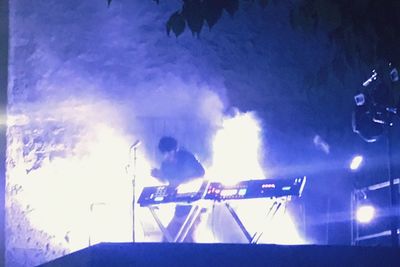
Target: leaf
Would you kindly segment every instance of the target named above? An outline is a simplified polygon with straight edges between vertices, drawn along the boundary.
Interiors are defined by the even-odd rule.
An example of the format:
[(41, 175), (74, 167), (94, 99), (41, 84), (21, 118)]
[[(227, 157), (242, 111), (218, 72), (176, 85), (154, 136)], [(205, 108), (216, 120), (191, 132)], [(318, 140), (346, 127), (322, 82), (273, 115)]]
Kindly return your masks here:
[(204, 18), (208, 25), (210, 29), (216, 24), (221, 17), (222, 16), (223, 8), (223, 1), (221, 0), (204, 0), (203, 3)]
[(202, 4), (200, 0), (186, 0), (183, 7), (182, 12), (183, 17), (185, 18), (188, 25), (188, 26), (194, 35), (199, 35), (203, 26), (204, 22), (203, 13), (203, 8)]
[(239, 0), (224, 0), (223, 8), (226, 10), (229, 15), (233, 16), (239, 8)]
[(171, 15), (171, 16), (167, 22), (166, 27), (167, 25), (167, 33), (169, 37), (171, 30), (173, 31), (177, 38), (180, 34), (182, 34), (186, 26), (184, 18), (180, 12), (178, 11)]

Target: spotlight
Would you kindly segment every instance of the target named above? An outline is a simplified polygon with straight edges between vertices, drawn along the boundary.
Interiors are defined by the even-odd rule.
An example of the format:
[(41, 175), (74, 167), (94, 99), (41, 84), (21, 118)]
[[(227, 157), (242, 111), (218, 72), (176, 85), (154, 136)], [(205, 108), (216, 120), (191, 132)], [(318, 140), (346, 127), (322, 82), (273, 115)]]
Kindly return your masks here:
[(358, 222), (363, 223), (368, 223), (372, 221), (375, 215), (375, 208), (371, 205), (362, 205), (360, 206), (359, 206), (356, 212), (356, 218)]
[(350, 169), (354, 171), (358, 169), (361, 165), (363, 161), (363, 156), (359, 155), (355, 156), (354, 156), (351, 162), (349, 168), (350, 166)]

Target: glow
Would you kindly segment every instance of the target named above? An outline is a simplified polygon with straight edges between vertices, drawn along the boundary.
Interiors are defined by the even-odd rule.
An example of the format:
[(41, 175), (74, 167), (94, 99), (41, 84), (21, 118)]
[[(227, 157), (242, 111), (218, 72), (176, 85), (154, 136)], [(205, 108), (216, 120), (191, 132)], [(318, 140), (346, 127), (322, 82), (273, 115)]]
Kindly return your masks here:
[(296, 225), (291, 216), (285, 209), (283, 206), (278, 210), (274, 216), (268, 215), (267, 212), (260, 212), (260, 210), (268, 210), (276, 204), (274, 200), (268, 199), (253, 199), (249, 200), (244, 200), (240, 203), (239, 201), (235, 206), (238, 215), (246, 226), (250, 234), (257, 233), (258, 237), (258, 243), (263, 244), (284, 244), (288, 245), (301, 244), (306, 244), (306, 242), (298, 233)]
[(223, 197), (232, 196), (236, 195), (238, 191), (237, 189), (229, 189), (225, 190), (222, 190), (220, 195)]
[(240, 189), (238, 193), (240, 196), (244, 196), (246, 194), (247, 190), (248, 189)]
[[(260, 179), (266, 179), (266, 173), (260, 164), (260, 156), (259, 151), (263, 148), (261, 140), (261, 127), (259, 122), (253, 113), (237, 113), (235, 116), (224, 119), (221, 127), (216, 134), (213, 143), (213, 163), (208, 172), (209, 179), (221, 182), (227, 185), (234, 185), (243, 180)], [(268, 218), (265, 212), (260, 212), (260, 210), (269, 210), (274, 201), (267, 199), (251, 199), (247, 200), (236, 200), (231, 203), (234, 207), (238, 215), (249, 232), (254, 233), (261, 230), (264, 232), (259, 239), (259, 243), (294, 244), (305, 244), (304, 239), (299, 235), (295, 224), (289, 214), (285, 212), (285, 208), (281, 208), (273, 218)], [(232, 223), (232, 219), (225, 209), (225, 213), (217, 212), (219, 215), (210, 214), (209, 225), (203, 219), (196, 231), (196, 242), (227, 242), (223, 237), (219, 237), (217, 231), (224, 236), (228, 236), (229, 242), (244, 242), (240, 239), (236, 239), (231, 232), (230, 227), (237, 228), (237, 225), (227, 225)], [(221, 196), (231, 196), (236, 194), (243, 195), (247, 194), (245, 189), (238, 190), (221, 190)], [(269, 188), (275, 186), (272, 184), (265, 184), (264, 187)], [(223, 203), (215, 208), (224, 210)], [(223, 220), (212, 219), (214, 215)]]
[(203, 179), (197, 179), (195, 180), (178, 186), (177, 191), (178, 194), (182, 194), (197, 193), (200, 189), (203, 183)]
[(358, 222), (363, 223), (368, 223), (372, 221), (375, 215), (375, 208), (371, 205), (363, 205), (359, 207), (356, 212), (356, 218)]
[[(75, 138), (72, 142), (65, 137), (56, 147), (53, 140), (44, 140), (40, 150), (34, 149), (24, 156), (21, 151), (27, 145), (19, 132), (13, 130), (15, 125), (26, 127), (32, 123), (26, 115), (19, 116), (15, 115), (8, 117), (8, 159), (16, 164), (7, 166), (7, 186), (22, 188), (17, 194), (8, 193), (6, 207), (9, 219), (8, 223), (13, 223), (21, 219), (13, 207), (20, 207), (24, 212), (22, 225), (31, 230), (22, 229), (36, 235), (32, 246), (48, 246), (70, 252), (101, 242), (128, 242), (132, 240), (132, 179), (134, 172), (138, 178), (136, 185), (136, 192), (140, 192), (143, 186), (154, 181), (147, 179), (151, 170), (142, 149), (138, 148), (138, 163), (135, 171), (132, 162), (132, 156), (129, 148), (134, 137), (123, 133), (117, 113), (105, 103), (86, 105), (78, 105), (74, 103), (61, 103), (56, 107), (46, 107), (46, 111), (40, 108), (34, 113), (43, 128), (37, 131), (48, 132), (46, 118), (60, 117), (59, 125), (61, 130), (80, 129), (71, 137)], [(48, 156), (51, 151), (63, 151), (62, 155), (52, 158)], [(137, 224), (138, 239), (143, 241), (144, 235), (140, 231), (141, 226)], [(45, 157), (36, 167), (38, 153), (42, 153)], [(25, 212), (24, 207), (28, 207), (30, 212)], [(112, 121), (106, 119), (111, 116)], [(70, 142), (75, 145), (69, 147)]]
[(263, 183), (262, 188), (275, 188), (275, 184), (264, 184)]
[(18, 200), (21, 205), (30, 205), (34, 211), (26, 215), (32, 227), (60, 238), (68, 239), (66, 246), (73, 251), (87, 246), (89, 241), (93, 242), (110, 241), (128, 241), (131, 232), (130, 205), (132, 190), (130, 181), (124, 170), (124, 166), (127, 161), (126, 149), (130, 146), (118, 132), (101, 124), (94, 126), (95, 135), (79, 144), (80, 151), (78, 155), (65, 158), (57, 158), (50, 162), (44, 162), (41, 167), (28, 173), (24, 182), (24, 191), (18, 195)]
[[(230, 205), (235, 211), (251, 236), (257, 236), (257, 243), (262, 244), (305, 244), (307, 243), (299, 234), (295, 223), (290, 215), (286, 212), (283, 206), (272, 216), (266, 212), (259, 211), (267, 211), (275, 205), (275, 200), (267, 199), (248, 199), (246, 200), (239, 200), (231, 201)], [(226, 208), (224, 202), (214, 204), (215, 208), (209, 207), (208, 210), (214, 211), (204, 214), (199, 226), (196, 229), (196, 242), (204, 242), (209, 243), (216, 242), (239, 243), (246, 243), (248, 242), (238, 228), (238, 226)]]
[(221, 127), (217, 132), (214, 138), (213, 145), (213, 163), (208, 171), (210, 179), (221, 182), (228, 185), (234, 184), (242, 180), (257, 179), (261, 179), (265, 178), (265, 173), (259, 163), (260, 158), (259, 154), (259, 150), (262, 146), (261, 137), (261, 128), (254, 114), (250, 113), (239, 113), (235, 116), (224, 119)]
[[(8, 170), (8, 186), (13, 187), (22, 184), (24, 189), (17, 194), (7, 198), (7, 209), (11, 210), (11, 204), (17, 203), (22, 207), (31, 207), (30, 211), (23, 215), (35, 232), (42, 232), (53, 238), (42, 241), (64, 248), (70, 252), (101, 242), (130, 242), (132, 237), (132, 196), (138, 198), (143, 187), (161, 184), (155, 179), (150, 177), (150, 164), (140, 146), (136, 151), (137, 163), (133, 164), (133, 151), (129, 149), (137, 137), (126, 134), (117, 126), (90, 116), (83, 124), (86, 128), (77, 138), (76, 145), (66, 152), (65, 156), (43, 161), (39, 167), (26, 172), (33, 162), (20, 157), (18, 153), (12, 154), (23, 146), (22, 138), (13, 135), (9, 140), (20, 140), (9, 143), (9, 157), (17, 164)], [(215, 180), (230, 184), (249, 179), (265, 179), (265, 173), (259, 163), (259, 150), (262, 146), (260, 135), (261, 129), (258, 121), (252, 113), (239, 114), (225, 119), (215, 137), (213, 145), (213, 164), (207, 172)], [(148, 210), (135, 205), (136, 223), (136, 242), (160, 241), (159, 231)], [(197, 242), (219, 242), (205, 222), (196, 231), (198, 237)], [(175, 204), (164, 204), (156, 211), (164, 225), (168, 224), (174, 214)], [(257, 209), (245, 202), (237, 204), (244, 212), (241, 216), (251, 224), (255, 217), (246, 212)], [(179, 193), (196, 192), (204, 180), (197, 181), (179, 187)], [(108, 110), (105, 106), (93, 108), (86, 107), (72, 113), (89, 115), (94, 112)], [(7, 123), (13, 124), (18, 121), (29, 126), (29, 118), (17, 116)], [(296, 240), (295, 229), (292, 224), (290, 229), (284, 229)], [(246, 190), (242, 189), (233, 194), (245, 195)], [(134, 177), (136, 186), (133, 193), (132, 181)], [(71, 113), (70, 108), (66, 108), (63, 112)], [(72, 119), (72, 123), (79, 124)], [(66, 128), (70, 127), (66, 121)]]
[[(209, 222), (213, 220), (212, 217), (213, 215), (209, 212), (205, 213), (201, 213), (199, 223), (195, 229), (193, 236), (193, 238), (196, 242), (197, 243), (220, 243), (221, 241), (217, 238), (212, 230), (213, 226), (208, 223)], [(209, 211), (213, 208), (209, 207), (208, 209)]]
[(318, 149), (322, 151), (326, 154), (330, 154), (330, 148), (329, 144), (325, 141), (324, 141), (322, 137), (318, 135), (315, 135), (313, 139), (314, 146)]
[(163, 197), (156, 197), (155, 196), (154, 201), (159, 202), (160, 202), (165, 198)]
[(358, 169), (361, 165), (363, 161), (363, 157), (359, 155), (355, 156), (352, 160), (350, 165), (350, 169), (354, 171)]

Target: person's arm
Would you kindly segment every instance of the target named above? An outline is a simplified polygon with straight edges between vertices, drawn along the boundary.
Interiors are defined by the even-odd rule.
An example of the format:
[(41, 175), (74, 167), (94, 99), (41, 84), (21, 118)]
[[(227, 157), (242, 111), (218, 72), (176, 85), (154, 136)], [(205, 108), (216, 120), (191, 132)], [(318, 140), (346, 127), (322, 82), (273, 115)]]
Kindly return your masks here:
[(204, 168), (199, 161), (195, 158), (194, 159), (196, 163), (195, 166), (193, 173), (193, 176), (196, 177), (203, 177), (205, 174), (205, 170)]
[(151, 176), (153, 176), (153, 177), (158, 179), (160, 182), (164, 183), (168, 181), (168, 180), (163, 170), (163, 167), (162, 164), (160, 168), (153, 168), (151, 171)]
[(188, 153), (188, 154), (185, 161), (185, 165), (184, 172), (185, 172), (184, 176), (188, 178), (199, 178), (204, 176), (205, 172), (204, 168), (203, 167), (200, 162), (196, 159), (194, 155), (190, 153)]
[(151, 171), (151, 176), (153, 176), (155, 178), (161, 179), (162, 177), (162, 172), (161, 170), (157, 168), (153, 168)]

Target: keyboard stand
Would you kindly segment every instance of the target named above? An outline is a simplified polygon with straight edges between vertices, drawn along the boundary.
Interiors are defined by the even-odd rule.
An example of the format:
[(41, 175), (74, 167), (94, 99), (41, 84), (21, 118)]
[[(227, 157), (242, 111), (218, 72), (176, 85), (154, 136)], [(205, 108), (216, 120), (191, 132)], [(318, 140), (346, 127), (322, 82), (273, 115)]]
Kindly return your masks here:
[(240, 219), (236, 212), (228, 202), (225, 202), (225, 206), (229, 212), (236, 223), (239, 227), (241, 231), (249, 243), (252, 243), (253, 238), (247, 230), (243, 223)]
[[(252, 235), (248, 231), (235, 210), (229, 203), (229, 201), (225, 202), (225, 206), (238, 226), (245, 237), (249, 243), (256, 244), (259, 240), (263, 234), (263, 230), (257, 231)], [(268, 209), (265, 220), (266, 221), (274, 218), (274, 217), (282, 206), (285, 207), (287, 206), (285, 205), (288, 200), (288, 198), (284, 197), (286, 198), (276, 198), (269, 209)], [(262, 227), (261, 225), (260, 230)]]
[(178, 232), (176, 236), (172, 236), (170, 232), (168, 230), (163, 224), (157, 214), (156, 210), (158, 210), (158, 206), (153, 205), (149, 206), (148, 207), (154, 219), (162, 233), (167, 242), (172, 242), (179, 243), (184, 242), (188, 234), (192, 228), (194, 224), (198, 218), (200, 214), (202, 209), (200, 205), (198, 204), (192, 204), (190, 210), (183, 223), (180, 227)]

